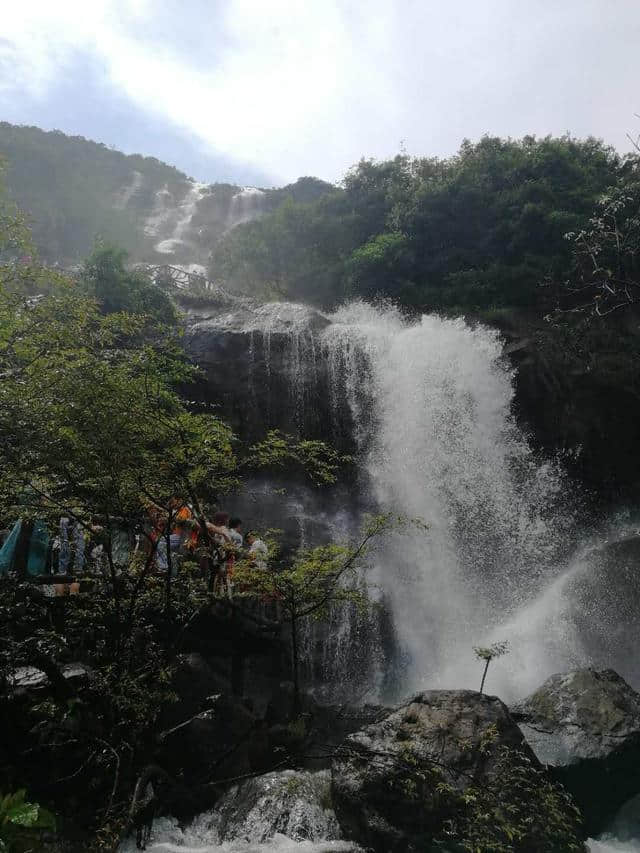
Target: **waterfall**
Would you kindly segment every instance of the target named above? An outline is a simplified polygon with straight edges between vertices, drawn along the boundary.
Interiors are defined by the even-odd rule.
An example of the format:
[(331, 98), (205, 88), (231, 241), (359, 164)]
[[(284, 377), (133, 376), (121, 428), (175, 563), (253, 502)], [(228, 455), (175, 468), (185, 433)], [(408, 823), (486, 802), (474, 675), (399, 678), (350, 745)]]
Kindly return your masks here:
[(188, 243), (188, 232), (199, 202), (208, 188), (208, 184), (197, 182), (192, 183), (178, 209), (178, 215), (173, 232), (170, 237), (162, 240), (155, 245), (155, 251), (162, 254), (175, 254), (177, 250), (183, 249)]
[[(510, 654), (491, 665), (486, 689), (509, 701), (534, 689), (551, 673), (578, 666), (614, 667), (633, 684), (640, 675), (633, 650), (640, 637), (635, 578), (637, 527), (629, 520), (591, 530), (580, 519), (579, 494), (558, 465), (535, 454), (513, 415), (514, 375), (496, 330), (432, 315), (410, 320), (392, 307), (352, 303), (329, 315), (290, 302), (241, 306), (192, 326), (198, 352), (216, 352), (211, 371), (213, 396), (227, 357), (231, 374), (242, 361), (248, 379), (236, 398), (225, 385), (225, 399), (237, 406), (251, 425), (324, 438), (356, 456), (356, 469), (345, 491), (325, 499), (304, 491), (296, 492), (296, 505), (269, 501), (271, 527), (294, 513), (310, 545), (329, 531), (339, 540), (356, 534), (364, 508), (420, 519), (429, 527), (393, 534), (372, 557), (371, 581), (384, 606), (383, 639), (354, 623), (350, 612), (336, 615), (328, 632), (309, 631), (305, 639), (316, 686), (346, 685), (360, 696), (366, 677), (382, 689), (377, 698), (395, 700), (408, 693), (429, 687), (478, 688), (481, 671), (472, 648), (506, 640), (510, 645)], [(624, 563), (614, 548), (628, 545)], [(355, 646), (365, 636), (365, 653)]]
[(241, 188), (238, 192), (233, 195), (229, 208), (227, 223), (227, 230), (251, 221), (259, 217), (263, 211), (263, 203), (265, 196), (264, 191), (254, 187), (245, 186)]
[[(347, 398), (360, 451), (362, 487), (377, 506), (426, 522), (429, 531), (394, 535), (376, 559), (374, 578), (392, 612), (398, 639), (407, 656), (402, 683), (407, 692), (428, 687), (475, 687), (479, 678), (472, 648), (498, 638), (512, 642), (509, 664), (499, 664), (491, 675), (491, 690), (507, 697), (538, 685), (548, 672), (536, 647), (543, 639), (519, 634), (517, 616), (558, 576), (571, 532), (571, 513), (567, 511), (563, 478), (554, 465), (538, 462), (512, 417), (513, 375), (503, 358), (498, 333), (483, 327), (472, 328), (463, 321), (424, 316), (420, 321), (407, 321), (395, 310), (354, 303), (337, 312), (322, 336), (334, 384), (331, 399)], [(558, 646), (567, 639), (562, 625), (545, 625), (547, 632), (559, 632)], [(567, 663), (580, 657), (580, 648), (564, 648)]]
[[(276, 505), (268, 483), (258, 504), (295, 522), (301, 545), (315, 544), (319, 521), (338, 541), (355, 533), (361, 506), (423, 520), (428, 530), (416, 526), (396, 533), (372, 554), (371, 581), (391, 618), (400, 653), (394, 658), (396, 697), (432, 687), (478, 688), (481, 672), (472, 647), (507, 639), (511, 654), (491, 665), (486, 690), (508, 701), (535, 688), (552, 672), (593, 663), (624, 669), (623, 657), (633, 658), (638, 637), (627, 627), (638, 622), (636, 610), (623, 611), (608, 587), (617, 586), (619, 597), (635, 600), (637, 526), (628, 520), (594, 532), (580, 529), (574, 489), (557, 465), (537, 457), (513, 417), (514, 373), (504, 357), (499, 334), (485, 327), (430, 315), (411, 321), (393, 308), (353, 303), (328, 316), (299, 305), (279, 303), (259, 306), (245, 304), (198, 327), (218, 343), (217, 353), (231, 352), (232, 366), (246, 357), (249, 397), (275, 396), (269, 426), (281, 426), (284, 417), (302, 432), (322, 406), (328, 407), (327, 431), (340, 436), (348, 429), (356, 449), (358, 500), (355, 506), (334, 497), (323, 506), (303, 491), (291, 493)], [(325, 853), (358, 849), (340, 839), (322, 793), (327, 777), (284, 771), (230, 791), (215, 808), (181, 829), (174, 820), (157, 820), (151, 850), (189, 850), (210, 853)], [(383, 626), (368, 625), (366, 636), (357, 636), (362, 624), (350, 611), (334, 612), (322, 634), (308, 627), (303, 656), (314, 668), (313, 681), (356, 683), (361, 674), (384, 692), (376, 659), (384, 656)], [(591, 853), (636, 853), (637, 841), (590, 840)], [(627, 547), (630, 574), (625, 588), (619, 554), (603, 556), (607, 546)], [(615, 632), (597, 590), (608, 595), (614, 613), (624, 615), (624, 624)], [(599, 619), (603, 619), (601, 657), (593, 657), (588, 642)], [(216, 372), (224, 372), (224, 362), (215, 359)]]

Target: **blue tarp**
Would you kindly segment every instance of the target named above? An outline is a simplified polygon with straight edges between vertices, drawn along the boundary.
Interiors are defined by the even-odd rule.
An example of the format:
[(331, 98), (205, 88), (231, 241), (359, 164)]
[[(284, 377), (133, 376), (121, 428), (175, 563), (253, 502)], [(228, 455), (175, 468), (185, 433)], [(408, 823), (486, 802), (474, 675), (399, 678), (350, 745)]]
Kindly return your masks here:
[(0, 576), (6, 576), (13, 568), (16, 548), (18, 543), (22, 526), (22, 521), (18, 520), (14, 525), (9, 535), (0, 549)]
[(47, 560), (49, 544), (49, 534), (46, 525), (40, 519), (34, 522), (29, 548), (27, 567), (27, 574), (31, 576), (38, 576), (47, 573)]
[[(29, 546), (27, 562), (27, 574), (31, 576), (38, 576), (47, 573), (47, 559), (49, 544), (49, 535), (46, 525), (41, 520), (36, 520), (33, 525)], [(16, 550), (20, 537), (23, 522), (19, 520), (15, 524), (0, 551), (0, 576), (3, 576), (14, 570)]]

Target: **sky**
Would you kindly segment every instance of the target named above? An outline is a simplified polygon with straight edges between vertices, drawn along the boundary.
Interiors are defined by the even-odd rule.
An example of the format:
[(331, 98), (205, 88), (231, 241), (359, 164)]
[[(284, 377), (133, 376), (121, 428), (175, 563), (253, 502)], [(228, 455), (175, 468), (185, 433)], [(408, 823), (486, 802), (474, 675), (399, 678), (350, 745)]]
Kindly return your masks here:
[(278, 185), (307, 174), (336, 182), (362, 157), (385, 158), (404, 150), (409, 154), (446, 156), (455, 153), (463, 138), (477, 139), (486, 133), (507, 136), (559, 134), (594, 135), (624, 151), (630, 149), (627, 133), (640, 134), (640, 93), (635, 72), (635, 55), (640, 39), (640, 0), (318, 0), (56, 0), (19, 0), (4, 4), (0, 37), (0, 120), (79, 134), (125, 151), (157, 156), (203, 181), (221, 180), (260, 185)]

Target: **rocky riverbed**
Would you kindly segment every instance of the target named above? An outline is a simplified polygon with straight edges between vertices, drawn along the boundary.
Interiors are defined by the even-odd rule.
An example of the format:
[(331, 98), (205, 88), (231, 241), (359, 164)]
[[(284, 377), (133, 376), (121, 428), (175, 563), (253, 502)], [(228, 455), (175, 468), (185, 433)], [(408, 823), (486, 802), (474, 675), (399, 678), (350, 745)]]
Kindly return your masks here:
[[(393, 709), (364, 709), (361, 727), (354, 731), (358, 719), (354, 710), (345, 726), (345, 709), (315, 709), (315, 718), (342, 735), (326, 755), (327, 769), (301, 769), (313, 762), (302, 747), (296, 763), (301, 768), (267, 772), (229, 786), (212, 808), (183, 825), (169, 817), (158, 818), (153, 826), (148, 849), (159, 851), (203, 851), (225, 853), (319, 853), (366, 850), (376, 853), (422, 853), (436, 843), (454, 846), (476, 830), (474, 803), (484, 808), (501, 805), (487, 831), (494, 832), (504, 806), (511, 808), (516, 827), (510, 850), (521, 851), (589, 850), (593, 853), (634, 853), (640, 846), (634, 839), (640, 794), (640, 778), (634, 773), (640, 736), (640, 696), (615, 672), (586, 669), (556, 675), (510, 711), (498, 698), (471, 691), (425, 691)], [(518, 809), (528, 808), (522, 827), (518, 825)], [(122, 844), (122, 853), (136, 849), (132, 839)], [(577, 821), (574, 802), (581, 806), (582, 818)], [(312, 704), (307, 704), (307, 719), (313, 716)], [(551, 796), (553, 808), (545, 813)]]

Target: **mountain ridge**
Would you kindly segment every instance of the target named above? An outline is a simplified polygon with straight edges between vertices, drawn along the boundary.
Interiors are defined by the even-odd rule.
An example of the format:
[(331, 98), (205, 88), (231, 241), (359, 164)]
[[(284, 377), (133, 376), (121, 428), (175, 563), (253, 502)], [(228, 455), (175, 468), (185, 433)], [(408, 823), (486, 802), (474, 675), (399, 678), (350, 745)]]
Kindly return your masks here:
[(284, 188), (263, 189), (227, 183), (201, 183), (175, 167), (150, 155), (126, 154), (105, 144), (59, 131), (45, 131), (38, 127), (0, 122), (0, 154), (5, 166), (4, 180), (10, 195), (29, 218), (35, 245), (46, 262), (67, 265), (79, 263), (89, 254), (96, 240), (117, 244), (128, 251), (133, 262), (172, 263), (205, 267), (213, 246), (231, 228), (249, 221), (278, 206), (290, 195), (298, 199), (310, 195), (315, 198), (331, 186), (317, 179), (304, 178)]

